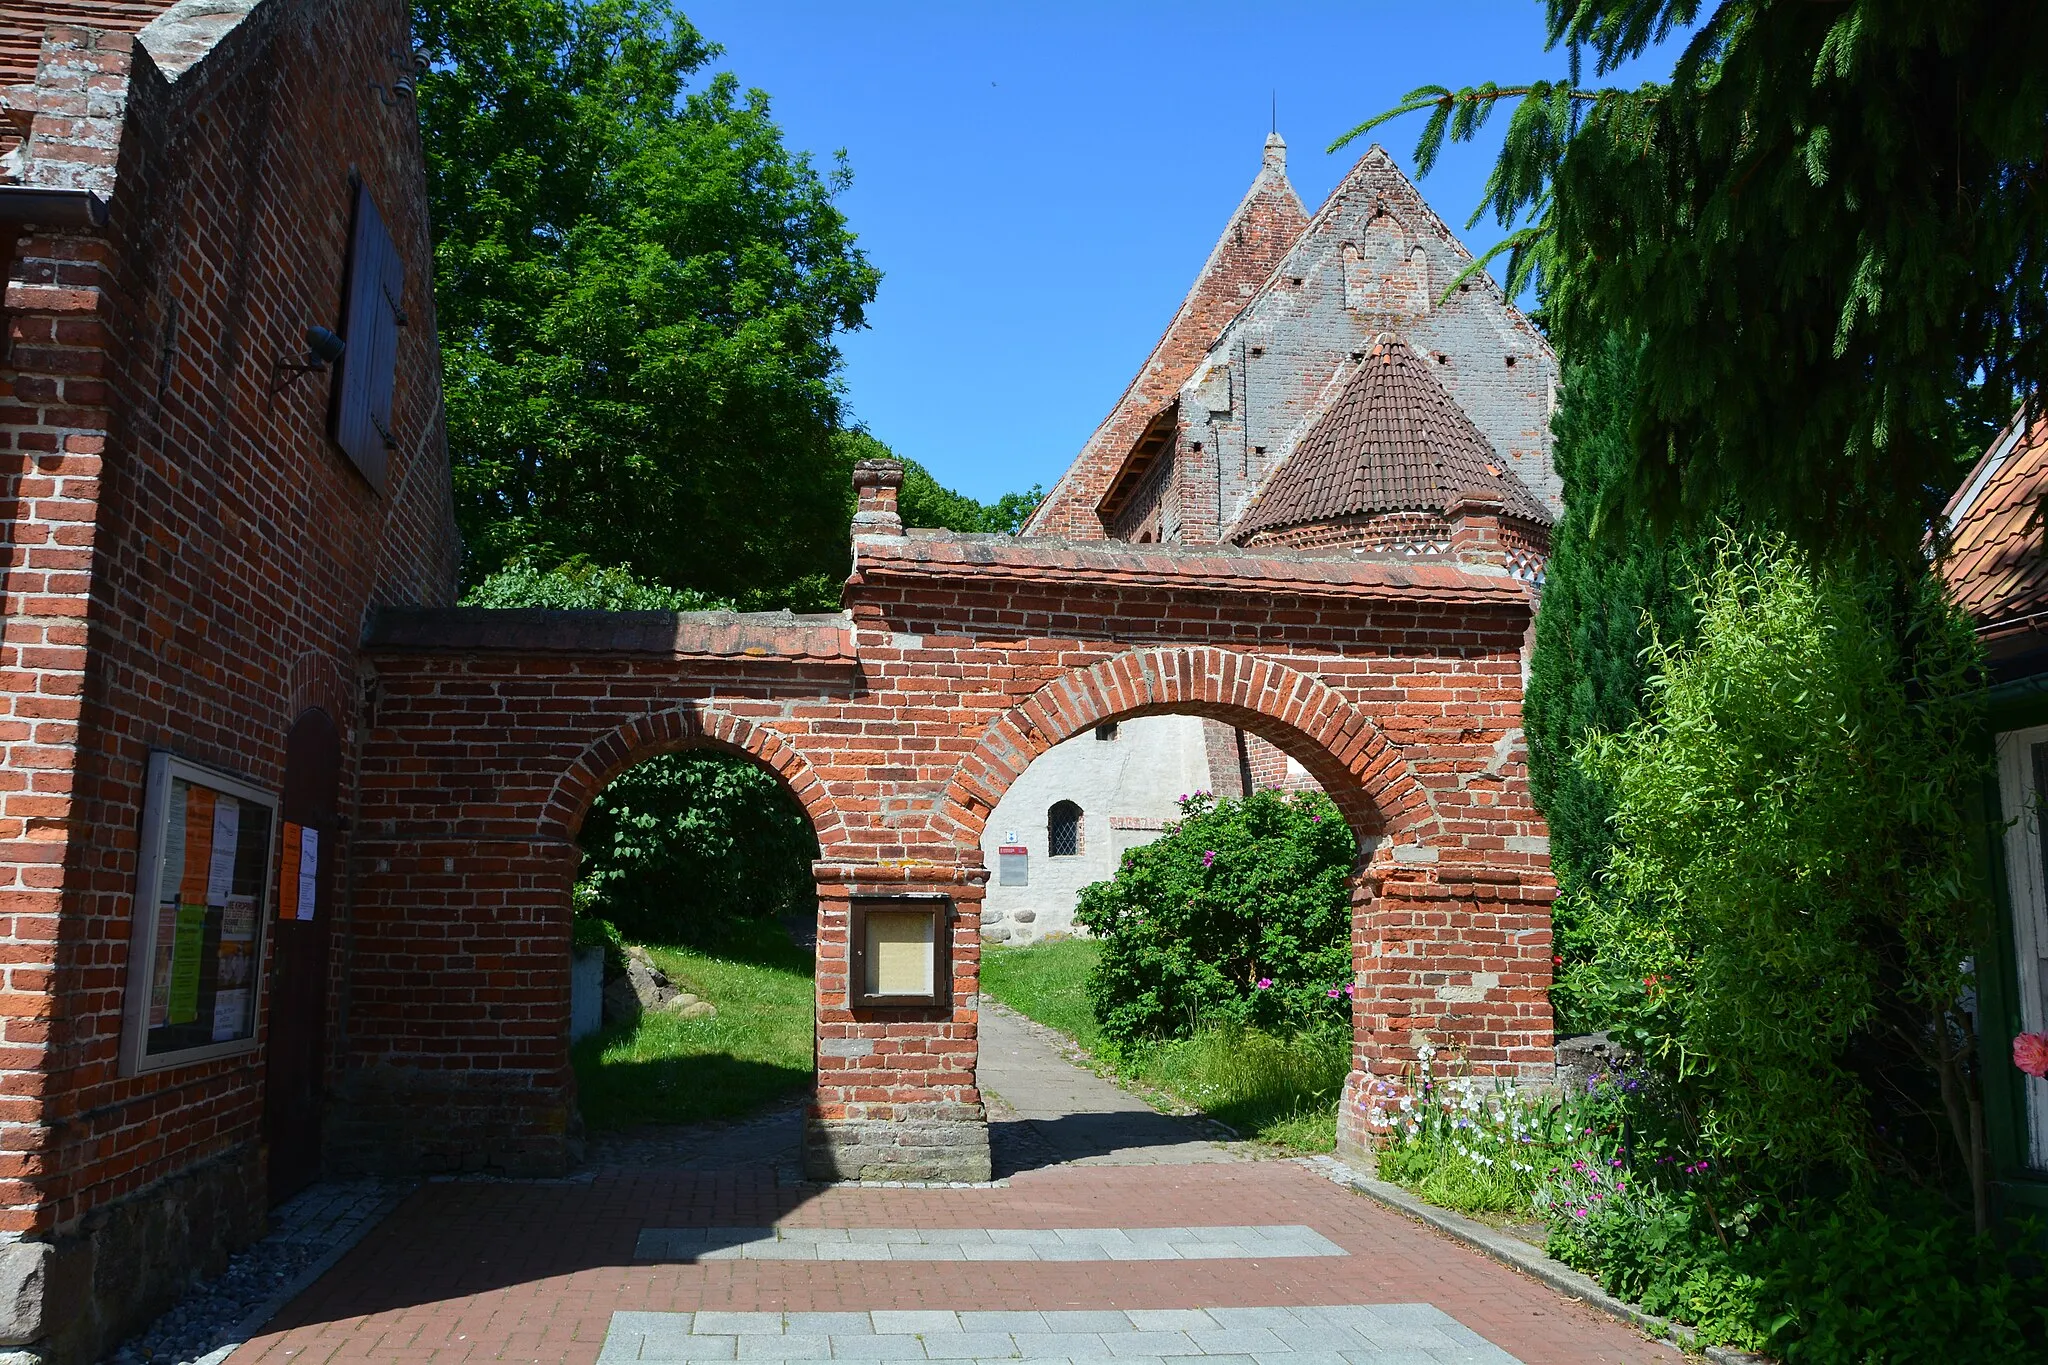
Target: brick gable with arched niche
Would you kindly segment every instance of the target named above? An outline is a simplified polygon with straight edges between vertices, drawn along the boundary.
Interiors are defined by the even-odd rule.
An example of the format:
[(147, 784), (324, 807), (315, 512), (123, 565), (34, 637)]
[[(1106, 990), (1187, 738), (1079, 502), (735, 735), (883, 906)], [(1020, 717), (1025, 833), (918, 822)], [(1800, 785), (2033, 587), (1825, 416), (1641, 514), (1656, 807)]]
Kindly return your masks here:
[[(1466, 509), (1468, 559), (1429, 563), (902, 531), (894, 512), (895, 466), (865, 464), (845, 613), (818, 617), (451, 611), (385, 613), (368, 642), (378, 681), (365, 744), (346, 1059), (329, 1151), (340, 1167), (556, 1169), (572, 1158), (575, 1101), (567, 1051), (569, 919), (576, 824), (603, 783), (646, 756), (698, 743), (752, 756), (790, 787), (819, 832), (818, 1085), (807, 1134), (807, 1164), (817, 1175), (957, 1179), (987, 1175), (986, 1119), (975, 1082), (983, 823), (1009, 785), (1038, 754), (1105, 721), (1165, 712), (1209, 716), (1246, 729), (1295, 757), (1338, 803), (1361, 840), (1354, 933), (1357, 986), (1354, 1095), (1367, 1077), (1394, 1075), (1424, 1042), (1465, 1052), (1480, 1073), (1540, 1075), (1550, 1066), (1548, 867), (1544, 829), (1528, 798), (1520, 726), (1520, 650), (1531, 609), (1527, 591), (1486, 555), (1488, 504)], [(950, 985), (937, 1005), (877, 1011), (849, 1001), (849, 925), (857, 901), (910, 894), (944, 897)], [(1345, 1137), (1363, 1140), (1361, 1115), (1348, 1104)]]

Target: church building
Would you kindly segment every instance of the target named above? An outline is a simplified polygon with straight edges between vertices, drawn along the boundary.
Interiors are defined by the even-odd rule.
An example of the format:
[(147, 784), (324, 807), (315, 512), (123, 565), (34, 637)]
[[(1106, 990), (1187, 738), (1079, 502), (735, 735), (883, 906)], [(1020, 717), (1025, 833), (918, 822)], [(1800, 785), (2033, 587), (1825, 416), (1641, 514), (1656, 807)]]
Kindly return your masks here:
[[(1161, 543), (1320, 557), (1372, 554), (1436, 561), (1452, 556), (1454, 511), (1477, 504), (1494, 508), (1505, 571), (1538, 593), (1562, 489), (1551, 460), (1550, 424), (1559, 372), (1548, 342), (1483, 271), (1460, 278), (1474, 260), (1380, 145), (1370, 147), (1312, 217), (1287, 179), (1285, 140), (1268, 136), (1261, 169), (1152, 353), (1023, 531), (1080, 542)], [(1232, 799), (1257, 789), (1312, 789), (1300, 765), (1267, 742), (1215, 719), (1179, 715), (1138, 717), (1068, 741), (1043, 755), (1007, 793), (986, 826), (985, 863), (995, 871), (983, 909), (983, 937), (1016, 944), (1070, 931), (1079, 888), (1113, 875), (1125, 850), (1155, 840), (1194, 790)]]

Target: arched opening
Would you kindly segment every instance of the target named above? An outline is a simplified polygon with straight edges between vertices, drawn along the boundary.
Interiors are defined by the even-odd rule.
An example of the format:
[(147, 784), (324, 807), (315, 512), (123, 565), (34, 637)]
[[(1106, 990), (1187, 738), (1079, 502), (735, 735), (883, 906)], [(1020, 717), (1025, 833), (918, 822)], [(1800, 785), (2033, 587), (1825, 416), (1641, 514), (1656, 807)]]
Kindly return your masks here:
[[(982, 831), (985, 866), (1007, 868), (988, 884), (982, 908), (982, 989), (1001, 1008), (983, 1013), (980, 1086), (1006, 1097), (1023, 1039), (1012, 1039), (1014, 1013), (1059, 1030), (1123, 1076), (1179, 1099), (1243, 1132), (1312, 1152), (1335, 1146), (1338, 1107), (1353, 1063), (1352, 905), (1364, 845), (1303, 762), (1274, 739), (1313, 758), (1306, 736), (1242, 709), (1206, 705), (1089, 717), (1027, 764), (1000, 794)], [(1116, 1126), (1101, 1114), (1040, 1114), (1018, 1105), (1018, 1118), (999, 1117), (990, 1129), (998, 1172), (1021, 1168), (1013, 1125), (1024, 1125), (1067, 1160), (1111, 1156), (1086, 1144)], [(1257, 722), (1273, 739), (1239, 727)]]
[(612, 776), (591, 798), (575, 832), (579, 854), (574, 891), (571, 1049), (584, 1125), (594, 1135), (736, 1117), (795, 1098), (814, 1082), (814, 966), (816, 893), (810, 869), (820, 850), (814, 823), (781, 775), (748, 753), (701, 743), (654, 753)]

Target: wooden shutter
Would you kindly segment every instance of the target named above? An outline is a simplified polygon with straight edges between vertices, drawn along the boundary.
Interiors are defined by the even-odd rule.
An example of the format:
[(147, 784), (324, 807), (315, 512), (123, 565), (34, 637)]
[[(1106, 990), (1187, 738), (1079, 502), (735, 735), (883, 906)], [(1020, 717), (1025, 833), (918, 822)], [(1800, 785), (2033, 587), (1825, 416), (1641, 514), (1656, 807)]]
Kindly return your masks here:
[(403, 319), (404, 265), (366, 186), (356, 186), (353, 229), (350, 243), (342, 334), (346, 343), (330, 415), (330, 433), (375, 489), (385, 492), (387, 453), (398, 445), (391, 425), (398, 331)]

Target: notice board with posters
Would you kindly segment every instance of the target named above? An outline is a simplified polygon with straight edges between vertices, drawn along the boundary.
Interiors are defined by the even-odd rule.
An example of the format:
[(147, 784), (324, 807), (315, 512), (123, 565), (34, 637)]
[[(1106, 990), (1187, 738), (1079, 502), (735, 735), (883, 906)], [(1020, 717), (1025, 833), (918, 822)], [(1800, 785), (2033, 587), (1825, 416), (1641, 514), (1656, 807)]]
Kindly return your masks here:
[(124, 1075), (254, 1050), (272, 877), (273, 834), (278, 824), (278, 795), (183, 759), (159, 752), (152, 755), (145, 799), (138, 887), (133, 910), (122, 1059)]

